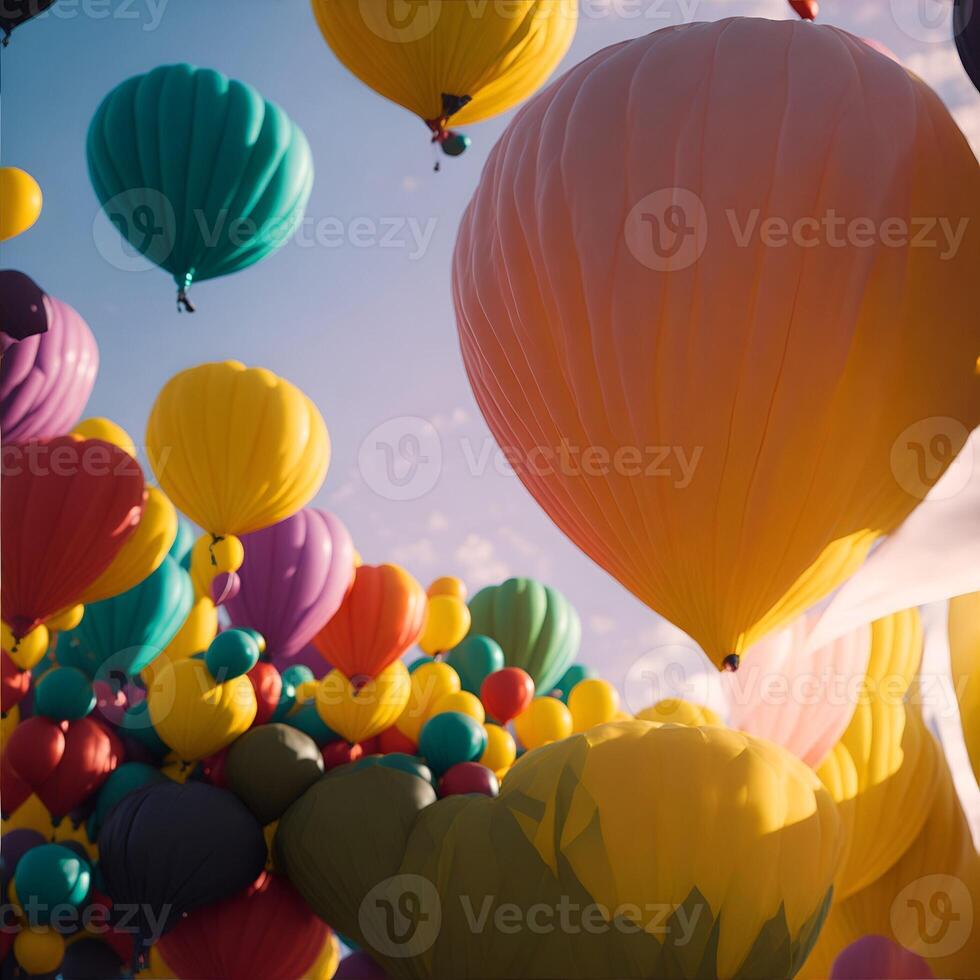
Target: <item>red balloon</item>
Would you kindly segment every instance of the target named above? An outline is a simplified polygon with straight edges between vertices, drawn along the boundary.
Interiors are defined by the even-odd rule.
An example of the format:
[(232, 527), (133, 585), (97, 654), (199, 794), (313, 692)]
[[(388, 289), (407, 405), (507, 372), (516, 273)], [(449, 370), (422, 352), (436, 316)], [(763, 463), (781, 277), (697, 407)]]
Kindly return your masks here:
[(451, 766), (439, 780), (438, 793), (440, 797), (477, 793), (492, 797), (498, 796), (499, 782), (494, 772), (477, 762), (462, 762)]
[(225, 764), (229, 747), (227, 746), (217, 752), (201, 760), (200, 765), (203, 776), (209, 783), (220, 788), (227, 788), (224, 771)]
[(815, 20), (819, 11), (819, 5), (818, 0), (789, 0), (790, 5), (793, 9), (802, 19), (811, 20)]
[(530, 704), (534, 694), (534, 683), (530, 675), (519, 667), (506, 667), (487, 675), (481, 686), (480, 696), (486, 710), (491, 717), (504, 724), (521, 714)]
[(1, 651), (0, 656), (0, 710), (5, 714), (18, 704), (27, 693), (30, 687), (31, 675), (30, 670), (22, 670), (11, 660), (6, 651)]
[(80, 440), (67, 436), (4, 446), (2, 456), (3, 491), (0, 506), (0, 559), (3, 569), (0, 603), (4, 619), (16, 637), (24, 636), (41, 621), (76, 603), (86, 588), (107, 568), (141, 519), (145, 478), (137, 462), (121, 449), (101, 440)]
[(64, 752), (56, 768), (42, 783), (34, 786), (34, 791), (51, 815), (55, 823), (82, 803), (98, 789), (123, 758), (122, 743), (116, 735), (98, 721), (88, 717), (69, 723), (66, 731)]
[(364, 753), (360, 744), (350, 744), (343, 740), (338, 740), (326, 744), (321, 751), (324, 764), (324, 770), (328, 771), (361, 758)]
[(13, 813), (28, 799), (32, 791), (30, 786), (15, 771), (8, 760), (6, 751), (0, 758), (0, 810), (5, 819)]
[(329, 936), (329, 927), (317, 916), (284, 876), (263, 872), (253, 885), (229, 898), (190, 912), (159, 940), (160, 953), (179, 978), (262, 978), (266, 980), (292, 980), (304, 976), (317, 959)]
[(383, 754), (394, 753), (401, 753), (409, 755), (416, 755), (418, 751), (417, 743), (404, 734), (394, 725), (377, 735), (378, 750)]
[(33, 791), (51, 775), (62, 760), (66, 746), (66, 737), (62, 726), (54, 720), (40, 716), (34, 716), (19, 723), (11, 735), (3, 756), (14, 771)]
[(255, 694), (257, 705), (257, 711), (251, 727), (267, 724), (278, 707), (282, 689), (282, 680), (279, 672), (271, 662), (259, 660), (255, 665), (246, 675), (251, 684)]

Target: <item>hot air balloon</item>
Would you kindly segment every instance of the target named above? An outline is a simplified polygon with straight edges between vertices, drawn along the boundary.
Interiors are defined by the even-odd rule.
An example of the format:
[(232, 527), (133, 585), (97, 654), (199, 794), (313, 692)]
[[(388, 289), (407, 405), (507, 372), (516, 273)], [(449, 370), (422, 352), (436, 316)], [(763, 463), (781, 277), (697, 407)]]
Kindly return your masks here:
[(953, 17), (953, 33), (959, 55), (965, 69), (975, 87), (980, 91), (980, 13), (974, 0), (954, 0)]
[(802, 19), (811, 21), (815, 20), (819, 12), (819, 5), (818, 0), (789, 0), (789, 3), (792, 8)]
[(19, 235), (31, 228), (37, 220), (41, 212), (43, 201), (42, 192), (36, 180), (28, 172), (16, 167), (0, 167), (0, 241), (6, 241)]
[(418, 638), (424, 625), (426, 596), (422, 586), (403, 568), (392, 563), (376, 566), (363, 565), (357, 569), (353, 584), (336, 613), (314, 638), (315, 646), (328, 661), (348, 678), (375, 677), (407, 651)]
[(148, 454), (159, 482), (175, 506), (215, 538), (257, 531), (294, 514), (312, 498), (323, 482), (329, 463), (329, 437), (321, 415), (311, 400), (292, 384), (266, 370), (230, 361), (198, 365), (170, 378), (155, 400), (148, 423), (146, 437)]
[(2, 616), (16, 637), (22, 637), (43, 620), (74, 604), (84, 589), (104, 571), (133, 532), (141, 513), (144, 485), (142, 472), (134, 460), (116, 447), (98, 440), (83, 440), (63, 437), (47, 440), (35, 440), (6, 450), (4, 457), (2, 507)]
[(242, 537), (246, 557), (238, 572), (241, 586), (237, 595), (224, 604), (233, 624), (255, 628), (265, 637), (267, 656), (288, 660), (306, 646), (321, 627), (335, 614), (353, 579), (353, 546), (348, 531), (339, 519), (328, 512), (307, 508), (276, 524)]
[(105, 213), (130, 245), (173, 276), (178, 288), (178, 308), (194, 309), (186, 294), (192, 283), (239, 271), (282, 247), (302, 219), (313, 184), (313, 158), (304, 134), (279, 107), (263, 98), (253, 87), (215, 71), (178, 63), (157, 68), (122, 82), (103, 100), (90, 124), (87, 141), (88, 168), (92, 184)]
[(469, 603), (472, 620), (470, 634), (477, 634), (493, 638), (503, 650), (506, 664), (522, 668), (532, 677), (537, 691), (543, 693), (551, 690), (577, 655), (581, 636), (581, 627), (577, 611), (560, 592), (531, 579), (515, 578), (496, 586), (488, 586), (476, 594)]
[[(576, 67), (526, 106), (497, 143), (462, 222), (454, 256), (454, 297), (464, 363), (477, 401), (498, 442), (537, 501), (572, 541), (648, 605), (691, 635), (718, 665), (737, 666), (739, 656), (762, 635), (791, 620), (853, 573), (876, 539), (896, 528), (943, 472), (977, 423), (975, 306), (968, 283), (980, 257), (980, 197), (975, 156), (942, 103), (922, 81), (841, 30), (791, 21), (734, 19), (672, 27), (605, 49)], [(964, 218), (959, 246), (912, 244), (921, 215)], [(924, 419), (949, 419), (938, 438), (916, 426)], [(851, 108), (874, 105), (873, 117)]]
[(952, 678), (957, 699), (964, 740), (975, 777), (980, 785), (980, 593), (972, 593), (949, 600), (948, 630)]
[(426, 2), (412, 5), (403, 15), (384, 5), (368, 4), (351, 5), (328, 0), (313, 0), (313, 9), (326, 42), (344, 66), (375, 91), (421, 117), (448, 156), (460, 155), (470, 143), (467, 137), (448, 129), (448, 125), (472, 123), (497, 115), (525, 99), (543, 84), (566, 52), (576, 31), (577, 13), (576, 0), (521, 0), (507, 5), (491, 4), (477, 9), (462, 3)]
[(835, 960), (830, 980), (874, 980), (878, 978), (889, 978), (893, 980), (931, 980), (934, 976), (927, 963), (920, 956), (905, 949), (885, 936), (869, 935), (857, 940), (845, 949)]
[(48, 328), (48, 315), (44, 292), (30, 277), (21, 272), (13, 270), (1, 270), (0, 275), (0, 331), (16, 342), (46, 332)]
[(193, 604), (193, 591), (188, 574), (170, 557), (166, 556), (158, 569), (140, 584), (116, 597), (88, 605), (79, 627), (59, 635), (56, 655), (59, 663), (80, 668), (93, 678), (112, 677), (117, 671), (133, 678), (170, 643), (189, 614)]
[(0, 17), (0, 28), (4, 35), (2, 43), (5, 47), (9, 42), (10, 34), (17, 27), (52, 6), (55, 0), (5, 0)]
[(188, 913), (161, 941), (161, 952), (178, 977), (194, 978), (203, 977), (225, 978), (260, 976), (266, 980), (291, 980), (306, 976), (328, 938), (330, 928), (317, 917), (284, 876), (263, 872), (252, 885), (230, 897)]
[(374, 676), (357, 675), (358, 681), (350, 679), (338, 669), (331, 670), (319, 683), (316, 689), (316, 710), (323, 723), (351, 743), (357, 743), (373, 737), (396, 723), (409, 701), (411, 686), (407, 670), (400, 661), (395, 660)]
[(31, 438), (64, 435), (80, 417), (94, 385), (99, 362), (98, 348), (93, 334), (81, 316), (69, 305), (47, 295), (44, 299), (44, 312), (48, 325), (48, 330), (13, 343), (9, 336), (0, 336), (0, 428), (5, 442), (23, 442)]

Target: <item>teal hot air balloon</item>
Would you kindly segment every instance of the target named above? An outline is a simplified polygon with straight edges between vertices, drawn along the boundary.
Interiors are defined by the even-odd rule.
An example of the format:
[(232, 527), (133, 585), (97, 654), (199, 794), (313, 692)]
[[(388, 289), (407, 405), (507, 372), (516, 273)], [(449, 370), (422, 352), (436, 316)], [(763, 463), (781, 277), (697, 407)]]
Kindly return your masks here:
[(531, 676), (539, 693), (546, 695), (555, 685), (578, 653), (581, 635), (580, 621), (576, 610), (560, 592), (529, 578), (512, 578), (498, 585), (484, 588), (473, 597), (469, 604), (471, 619), (470, 635), (477, 634), (492, 638), (503, 650), (507, 666), (521, 667)]
[(115, 597), (88, 605), (82, 621), (75, 629), (62, 633), (58, 638), (57, 661), (64, 666), (76, 667), (97, 680), (120, 671), (131, 677), (135, 676), (171, 642), (192, 608), (194, 595), (190, 577), (169, 554), (154, 572), (135, 587)]
[(239, 271), (282, 247), (302, 219), (313, 184), (312, 154), (303, 132), (285, 113), (250, 86), (212, 70), (179, 64), (163, 66), (120, 83), (101, 103), (88, 129), (87, 154), (91, 182), (108, 217), (131, 246), (172, 275), (178, 287), (178, 307), (194, 310), (186, 294), (192, 283)]

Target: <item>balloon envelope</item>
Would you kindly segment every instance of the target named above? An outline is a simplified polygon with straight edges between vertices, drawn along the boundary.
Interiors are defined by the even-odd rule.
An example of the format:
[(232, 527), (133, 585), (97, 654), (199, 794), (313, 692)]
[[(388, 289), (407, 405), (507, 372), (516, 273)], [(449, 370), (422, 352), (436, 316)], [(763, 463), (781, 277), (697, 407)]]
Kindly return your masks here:
[(934, 975), (925, 960), (916, 954), (903, 948), (884, 936), (870, 935), (857, 940), (845, 949), (834, 962), (831, 980), (879, 980), (884, 977), (890, 980), (930, 980)]
[(0, 29), (4, 34), (4, 44), (6, 44), (10, 34), (15, 28), (47, 9), (53, 4), (56, 0), (5, 0), (0, 17)]
[(13, 340), (20, 341), (32, 336), (43, 334), (48, 330), (48, 311), (45, 301), (46, 297), (42, 289), (26, 274), (13, 270), (0, 270), (0, 331)]

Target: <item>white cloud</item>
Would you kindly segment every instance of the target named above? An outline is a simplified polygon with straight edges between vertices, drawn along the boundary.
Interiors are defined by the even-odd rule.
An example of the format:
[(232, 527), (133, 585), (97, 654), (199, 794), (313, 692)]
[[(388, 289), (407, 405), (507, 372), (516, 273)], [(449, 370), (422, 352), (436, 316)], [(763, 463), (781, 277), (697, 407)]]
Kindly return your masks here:
[(495, 584), (511, 576), (510, 567), (496, 556), (493, 542), (475, 533), (470, 533), (457, 548), (454, 554), (455, 559), (464, 570), (463, 578), (471, 590), (490, 584)]
[(435, 565), (439, 559), (437, 552), (431, 540), (427, 538), (423, 538), (416, 541), (395, 547), (391, 551), (391, 561), (402, 565), (427, 567)]
[(428, 518), (428, 529), (431, 531), (443, 531), (449, 529), (449, 521), (446, 515), (439, 511), (433, 511)]
[(598, 635), (606, 635), (614, 631), (617, 627), (616, 620), (607, 615), (601, 614), (591, 614), (588, 618), (588, 624), (591, 631)]

